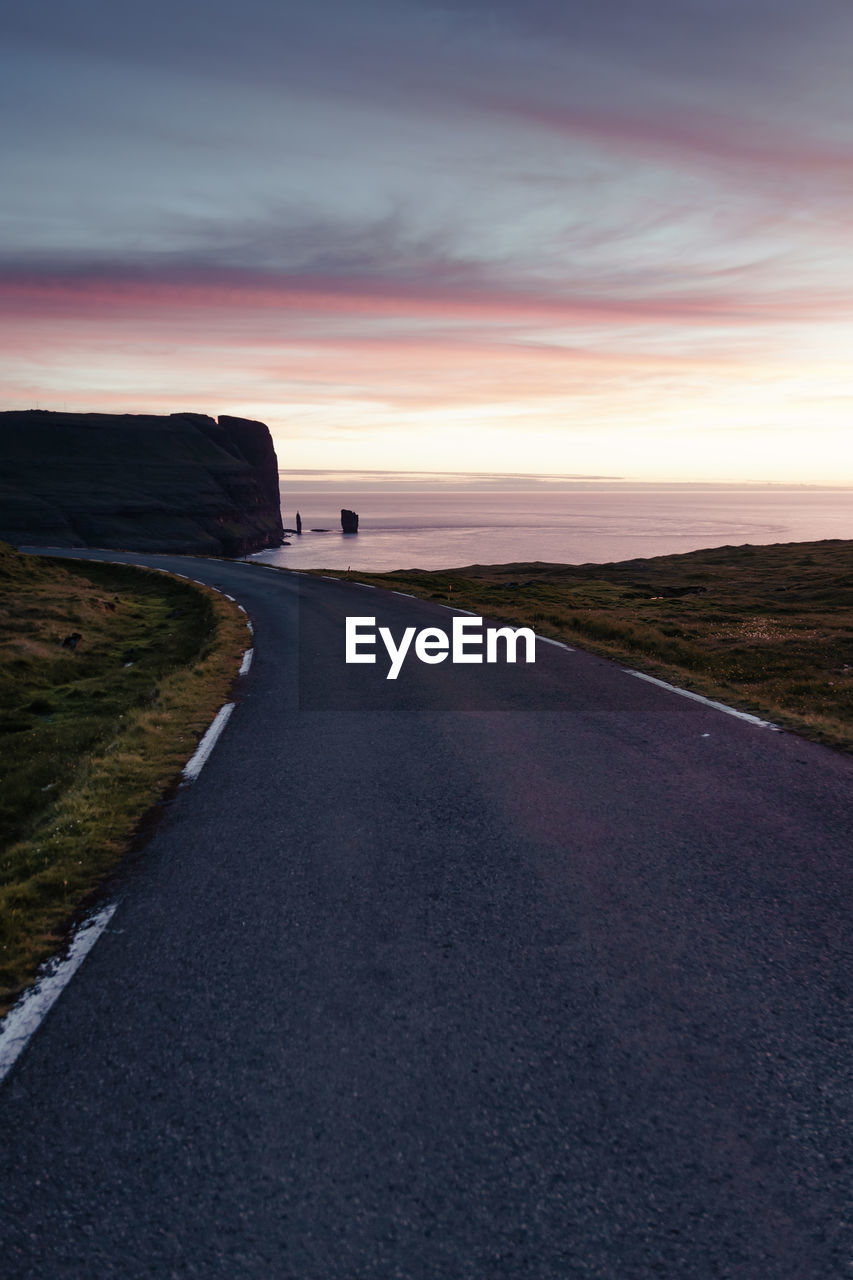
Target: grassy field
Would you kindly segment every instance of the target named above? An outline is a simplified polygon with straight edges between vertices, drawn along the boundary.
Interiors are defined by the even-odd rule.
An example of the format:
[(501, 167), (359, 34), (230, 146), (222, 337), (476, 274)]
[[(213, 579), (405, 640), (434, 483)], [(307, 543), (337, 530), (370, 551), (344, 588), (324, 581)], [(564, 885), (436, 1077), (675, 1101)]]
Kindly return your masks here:
[(56, 949), (76, 915), (127, 850), (143, 816), (163, 796), (226, 696), (247, 643), (245, 620), (236, 608), (217, 594), (159, 573), (120, 566), (22, 556), (0, 543), (0, 1014), (33, 976), (39, 962)]
[(853, 752), (853, 540), (729, 547), (610, 564), (562, 565), (537, 562), (471, 567), (442, 572), (352, 573), (353, 578), (466, 608), (488, 618), (532, 625), (539, 633), (570, 642), (728, 704), (758, 714), (807, 737)]

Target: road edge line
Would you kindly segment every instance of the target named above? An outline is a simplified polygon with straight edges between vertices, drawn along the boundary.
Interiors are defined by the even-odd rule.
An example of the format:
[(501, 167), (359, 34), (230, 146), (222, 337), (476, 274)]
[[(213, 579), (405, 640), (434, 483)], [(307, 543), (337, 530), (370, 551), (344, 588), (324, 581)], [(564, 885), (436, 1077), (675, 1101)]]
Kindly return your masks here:
[(4, 1080), (40, 1026), (47, 1014), (109, 924), (118, 906), (114, 901), (78, 927), (73, 936), (66, 957), (57, 962), (55, 958), (46, 962), (47, 972), (29, 988), (7, 1014), (0, 1025), (0, 1084)]
[(233, 701), (223, 705), (217, 713), (213, 721), (202, 738), (195, 752), (182, 771), (182, 777), (187, 782), (195, 781), (203, 768), (236, 705)]
[(631, 669), (623, 668), (624, 672), (660, 687), (745, 721), (759, 727), (767, 728), (773, 731), (781, 732), (780, 726), (752, 714), (744, 712), (689, 690), (683, 689), (648, 674)]
[(536, 633), (536, 639), (540, 640), (553, 646), (558, 647), (568, 652), (575, 652), (575, 649), (561, 641)]

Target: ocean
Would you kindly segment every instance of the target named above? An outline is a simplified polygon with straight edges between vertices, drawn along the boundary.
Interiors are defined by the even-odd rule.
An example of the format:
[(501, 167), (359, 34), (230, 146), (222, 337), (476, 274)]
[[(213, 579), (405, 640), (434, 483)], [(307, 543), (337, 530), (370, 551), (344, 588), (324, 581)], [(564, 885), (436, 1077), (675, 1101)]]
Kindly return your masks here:
[[(291, 545), (260, 553), (252, 558), (296, 569), (318, 568), (384, 571), (411, 568), (434, 569), (515, 562), (601, 563), (723, 546), (853, 537), (853, 489), (768, 486), (635, 485), (530, 479), (486, 478), (443, 478), (393, 475), (304, 472), (281, 474), (284, 526), (294, 528), (297, 509), (302, 515), (303, 534), (287, 537)], [(343, 535), (340, 528), (340, 509), (344, 506), (360, 513), (359, 534)]]

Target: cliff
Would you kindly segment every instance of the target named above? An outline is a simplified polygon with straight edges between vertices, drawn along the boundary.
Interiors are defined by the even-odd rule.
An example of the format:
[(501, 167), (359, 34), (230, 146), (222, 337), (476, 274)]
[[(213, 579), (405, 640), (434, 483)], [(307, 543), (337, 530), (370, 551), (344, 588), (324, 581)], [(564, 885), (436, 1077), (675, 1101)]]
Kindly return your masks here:
[(0, 538), (14, 544), (108, 547), (234, 556), (281, 544), (282, 536), (277, 460), (269, 430), (263, 423), (232, 417), (186, 413), (167, 416), (84, 414), (29, 411), (0, 413)]

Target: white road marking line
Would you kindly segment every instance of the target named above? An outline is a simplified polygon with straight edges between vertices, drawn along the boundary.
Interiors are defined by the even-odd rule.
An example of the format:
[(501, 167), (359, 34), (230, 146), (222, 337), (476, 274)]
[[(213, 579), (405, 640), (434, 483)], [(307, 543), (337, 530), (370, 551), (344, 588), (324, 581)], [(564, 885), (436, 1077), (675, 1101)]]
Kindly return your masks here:
[(117, 907), (117, 902), (106, 907), (75, 931), (67, 955), (63, 960), (47, 962), (48, 972), (29, 989), (12, 1008), (0, 1027), (0, 1081), (2, 1081), (37, 1030), (45, 1016), (108, 925)]
[(340, 578), (329, 575), (317, 575), (324, 580), (341, 581)]
[[(185, 579), (201, 585), (207, 586), (230, 601), (236, 604), (238, 609), (246, 616), (247, 611), (243, 605), (236, 601), (235, 597), (229, 594), (222, 589), (211, 584), (207, 584), (195, 579)], [(247, 619), (246, 626), (252, 636), (254, 632), (252, 623)], [(184, 577), (184, 575), (176, 574), (171, 576)], [(162, 570), (157, 570), (164, 573), (168, 573), (170, 571)], [(238, 674), (247, 674), (241, 669)], [(249, 671), (247, 666), (246, 671)]]
[(401, 596), (408, 598), (419, 598), (411, 593), (406, 593), (401, 591), (393, 590), (392, 589), (392, 593)]
[(368, 589), (376, 589), (374, 584), (368, 584), (361, 582), (354, 582), (353, 586), (354, 585), (358, 585), (364, 587)]
[(575, 649), (562, 642), (552, 638), (540, 635), (541, 634), (536, 633), (536, 639), (557, 647), (561, 648), (569, 652), (575, 652)]
[(629, 669), (622, 669), (626, 673), (703, 704), (760, 727), (768, 728), (774, 731), (780, 731), (779, 726), (749, 713), (743, 712), (688, 690), (682, 689), (647, 674)]
[(228, 703), (221, 708), (201, 740), (196, 751), (182, 771), (182, 775), (186, 782), (194, 781), (198, 776), (212, 751), (234, 708), (235, 703)]
[[(112, 903), (78, 928), (73, 936), (66, 958), (48, 963), (48, 971), (19, 1000), (0, 1023), (0, 1083), (4, 1079), (37, 1030), (48, 1012), (110, 922), (118, 904)], [(185, 767), (182, 775), (186, 781), (194, 781), (199, 775), (234, 708), (234, 702), (222, 707), (204, 735), (195, 753)], [(246, 676), (251, 666), (254, 652), (251, 648), (244, 653), (239, 673)], [(196, 582), (200, 585), (209, 585), (175, 572), (173, 576)], [(251, 621), (246, 626), (253, 632)]]
[(453, 606), (447, 606), (457, 613), (469, 616), (473, 616), (476, 617), (480, 615), (472, 611), (467, 610)]

